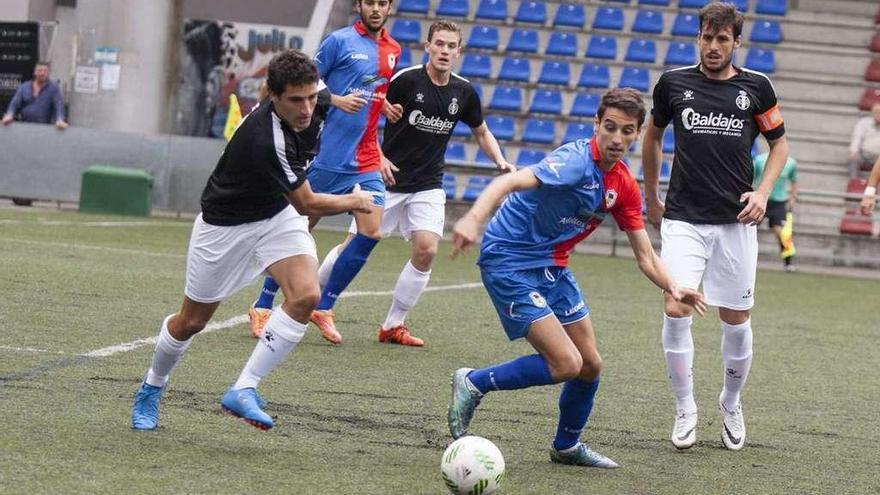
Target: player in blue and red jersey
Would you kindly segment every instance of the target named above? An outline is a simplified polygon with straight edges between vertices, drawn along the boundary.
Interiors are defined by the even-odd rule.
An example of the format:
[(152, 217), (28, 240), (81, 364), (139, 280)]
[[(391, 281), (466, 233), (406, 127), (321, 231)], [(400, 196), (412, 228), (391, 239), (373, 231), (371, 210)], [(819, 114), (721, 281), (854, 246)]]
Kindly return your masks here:
[(602, 365), (587, 305), (572, 273), (567, 269), (568, 259), (576, 244), (591, 234), (609, 213), (626, 233), (641, 271), (655, 284), (702, 315), (706, 307), (700, 292), (677, 287), (654, 251), (644, 228), (640, 190), (634, 177), (622, 160), (630, 144), (638, 137), (646, 112), (640, 93), (631, 89), (614, 89), (604, 94), (595, 119), (595, 137), (562, 145), (540, 163), (494, 180), (454, 228), (454, 257), (475, 242), (480, 227), (501, 199), (507, 198), (488, 224), (482, 241), (478, 263), (484, 284), (509, 339), (525, 338), (538, 353), (480, 369), (461, 368), (453, 374), (453, 395), (448, 412), (448, 425), (454, 439), (466, 435), (475, 409), (484, 395), (494, 390), (512, 390), (564, 382), (559, 401), (559, 424), (550, 454), (553, 463), (612, 468), (618, 464), (581, 443), (579, 438), (591, 411)]
[[(356, 187), (374, 194), (374, 207), (372, 212), (354, 214), (358, 231), (338, 254), (311, 321), (318, 326), (323, 337), (334, 344), (341, 343), (341, 336), (335, 327), (332, 310), (336, 300), (363, 267), (370, 253), (380, 239), (385, 187), (379, 168), (384, 158), (378, 145), (378, 117), (386, 104), (385, 95), (401, 51), (399, 44), (392, 38), (384, 27), (391, 10), (392, 0), (356, 0), (360, 18), (354, 25), (333, 32), (322, 42), (315, 57), (321, 78), (331, 93), (332, 108), (326, 118), (319, 152), (308, 169), (308, 179), (315, 192), (346, 195)], [(260, 297), (250, 311), (252, 332), (256, 337), (270, 314), (277, 284), (267, 277)], [(319, 218), (310, 218), (310, 227), (314, 227)]]

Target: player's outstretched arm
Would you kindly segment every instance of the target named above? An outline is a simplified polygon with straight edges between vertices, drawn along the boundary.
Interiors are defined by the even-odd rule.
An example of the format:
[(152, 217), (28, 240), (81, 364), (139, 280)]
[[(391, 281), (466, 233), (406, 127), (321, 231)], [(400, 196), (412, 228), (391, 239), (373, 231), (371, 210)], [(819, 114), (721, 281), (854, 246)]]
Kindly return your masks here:
[(649, 116), (643, 141), (642, 162), (642, 168), (644, 176), (644, 187), (647, 209), (648, 220), (655, 228), (659, 228), (661, 220), (665, 210), (665, 206), (659, 197), (659, 173), (662, 155), (662, 140), (664, 129), (654, 125), (653, 116)]
[(511, 174), (502, 175), (493, 180), (483, 191), (469, 211), (460, 219), (456, 223), (453, 228), (453, 250), (450, 257), (454, 259), (459, 253), (467, 253), (471, 245), (475, 243), (479, 234), (479, 230), (501, 201), (511, 193), (517, 191), (536, 188), (540, 186), (540, 182), (531, 169), (525, 168)]
[(661, 289), (668, 293), (677, 301), (693, 307), (698, 314), (705, 315), (706, 305), (703, 295), (698, 291), (678, 287), (668, 273), (663, 262), (657, 255), (652, 246), (645, 229), (632, 230), (626, 233), (640, 269), (646, 276), (650, 280)]
[(366, 191), (361, 191), (358, 185), (351, 194), (337, 195), (314, 193), (307, 180), (303, 185), (288, 193), (288, 200), (300, 214), (312, 217), (326, 216), (351, 211), (356, 211), (367, 213), (372, 212), (373, 202), (373, 195)]
[(495, 138), (484, 121), (480, 126), (472, 129), (472, 133), (477, 143), (482, 150), (496, 165), (499, 171), (503, 173), (507, 173), (516, 171), (516, 166), (507, 162), (502, 153), (496, 138)]

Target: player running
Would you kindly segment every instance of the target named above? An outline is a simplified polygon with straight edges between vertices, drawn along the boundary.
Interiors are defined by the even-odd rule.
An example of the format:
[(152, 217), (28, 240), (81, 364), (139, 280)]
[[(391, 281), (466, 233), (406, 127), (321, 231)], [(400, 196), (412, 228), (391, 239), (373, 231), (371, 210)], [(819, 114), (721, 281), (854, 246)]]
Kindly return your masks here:
[(306, 177), (305, 166), (317, 142), (322, 122), (322, 112), (314, 112), (318, 96), (318, 72), (312, 61), (303, 53), (292, 49), (275, 57), (268, 66), (268, 85), (271, 97), (245, 118), (226, 147), (202, 194), (202, 212), (195, 220), (188, 251), (185, 294), (181, 309), (163, 320), (150, 367), (135, 396), (132, 411), (132, 427), (139, 430), (152, 430), (158, 426), (160, 400), (171, 372), (196, 335), (204, 328), (222, 301), (230, 297), (265, 271), (278, 281), (285, 295), (285, 301), (267, 322), (265, 331), (236, 382), (221, 399), (221, 408), (265, 431), (275, 426), (273, 419), (261, 409), (265, 404), (256, 392), (257, 385), (294, 349), (305, 333), (309, 316), (318, 300), (317, 259), (314, 240), (308, 231), (308, 219), (302, 215), (328, 215), (353, 210), (365, 212), (371, 210), (372, 194), (360, 191), (345, 195), (313, 194)]
[(494, 180), (484, 191), (468, 213), (454, 225), (454, 257), (476, 241), (480, 227), (501, 199), (507, 198), (486, 227), (478, 261), (482, 279), (509, 339), (525, 338), (538, 353), (479, 369), (461, 368), (453, 373), (452, 398), (448, 411), (448, 426), (454, 439), (466, 435), (475, 410), (486, 393), (564, 382), (559, 401), (559, 423), (549, 456), (556, 463), (615, 469), (619, 464), (580, 443), (580, 436), (592, 409), (602, 365), (587, 304), (572, 273), (567, 269), (568, 259), (575, 245), (593, 232), (609, 214), (627, 235), (641, 271), (674, 299), (702, 313), (705, 309), (702, 295), (694, 290), (682, 289), (675, 284), (652, 247), (641, 218), (641, 193), (634, 177), (621, 160), (640, 131), (646, 112), (640, 93), (630, 89), (614, 89), (604, 93), (594, 121), (595, 137), (570, 143), (555, 150), (540, 163)]

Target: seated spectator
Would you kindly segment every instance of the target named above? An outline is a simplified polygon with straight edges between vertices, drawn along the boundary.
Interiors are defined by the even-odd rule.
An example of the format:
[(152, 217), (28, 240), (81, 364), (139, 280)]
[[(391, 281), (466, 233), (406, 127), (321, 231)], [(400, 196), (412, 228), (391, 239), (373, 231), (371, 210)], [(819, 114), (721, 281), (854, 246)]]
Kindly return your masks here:
[(38, 62), (34, 70), (34, 78), (21, 84), (10, 102), (1, 122), (6, 126), (14, 120), (27, 122), (49, 124), (53, 123), (59, 129), (66, 129), (68, 125), (65, 120), (61, 91), (59, 86), (49, 79), (50, 68), (48, 62)]
[[(796, 269), (793, 263), (795, 252), (795, 247), (793, 239), (793, 208), (796, 200), (798, 188), (796, 167), (797, 163), (793, 157), (789, 156), (780, 175), (776, 181), (768, 199), (765, 216), (768, 220), (770, 227), (778, 238), (784, 270), (790, 272)], [(754, 186), (757, 187), (762, 178), (768, 154), (764, 153), (753, 158), (754, 174)]]
[(863, 197), (861, 201), (861, 213), (865, 215), (870, 215), (874, 210), (877, 200), (876, 192), (877, 187), (880, 182), (880, 158), (877, 159), (874, 164), (867, 182), (867, 186), (863, 194)]
[(875, 103), (871, 108), (872, 115), (861, 119), (857, 123), (854, 128), (849, 150), (849, 166), (850, 178), (858, 177), (860, 169), (874, 163), (880, 156), (880, 103)]

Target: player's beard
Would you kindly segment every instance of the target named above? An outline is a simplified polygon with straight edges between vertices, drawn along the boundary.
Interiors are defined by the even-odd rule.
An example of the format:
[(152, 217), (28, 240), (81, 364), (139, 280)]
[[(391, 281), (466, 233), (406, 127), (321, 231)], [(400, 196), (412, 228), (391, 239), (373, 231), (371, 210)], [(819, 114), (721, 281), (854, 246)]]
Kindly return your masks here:
[(387, 22), (390, 16), (385, 16), (381, 23), (378, 27), (374, 29), (371, 25), (368, 18), (369, 17), (365, 18), (362, 13), (360, 16), (362, 25), (372, 34), (379, 33)]
[(733, 58), (733, 52), (725, 59), (723, 59), (722, 63), (718, 69), (711, 69), (707, 63), (706, 59), (701, 55), (701, 64), (704, 70), (710, 73), (715, 74), (720, 74), (724, 72), (731, 66)]

